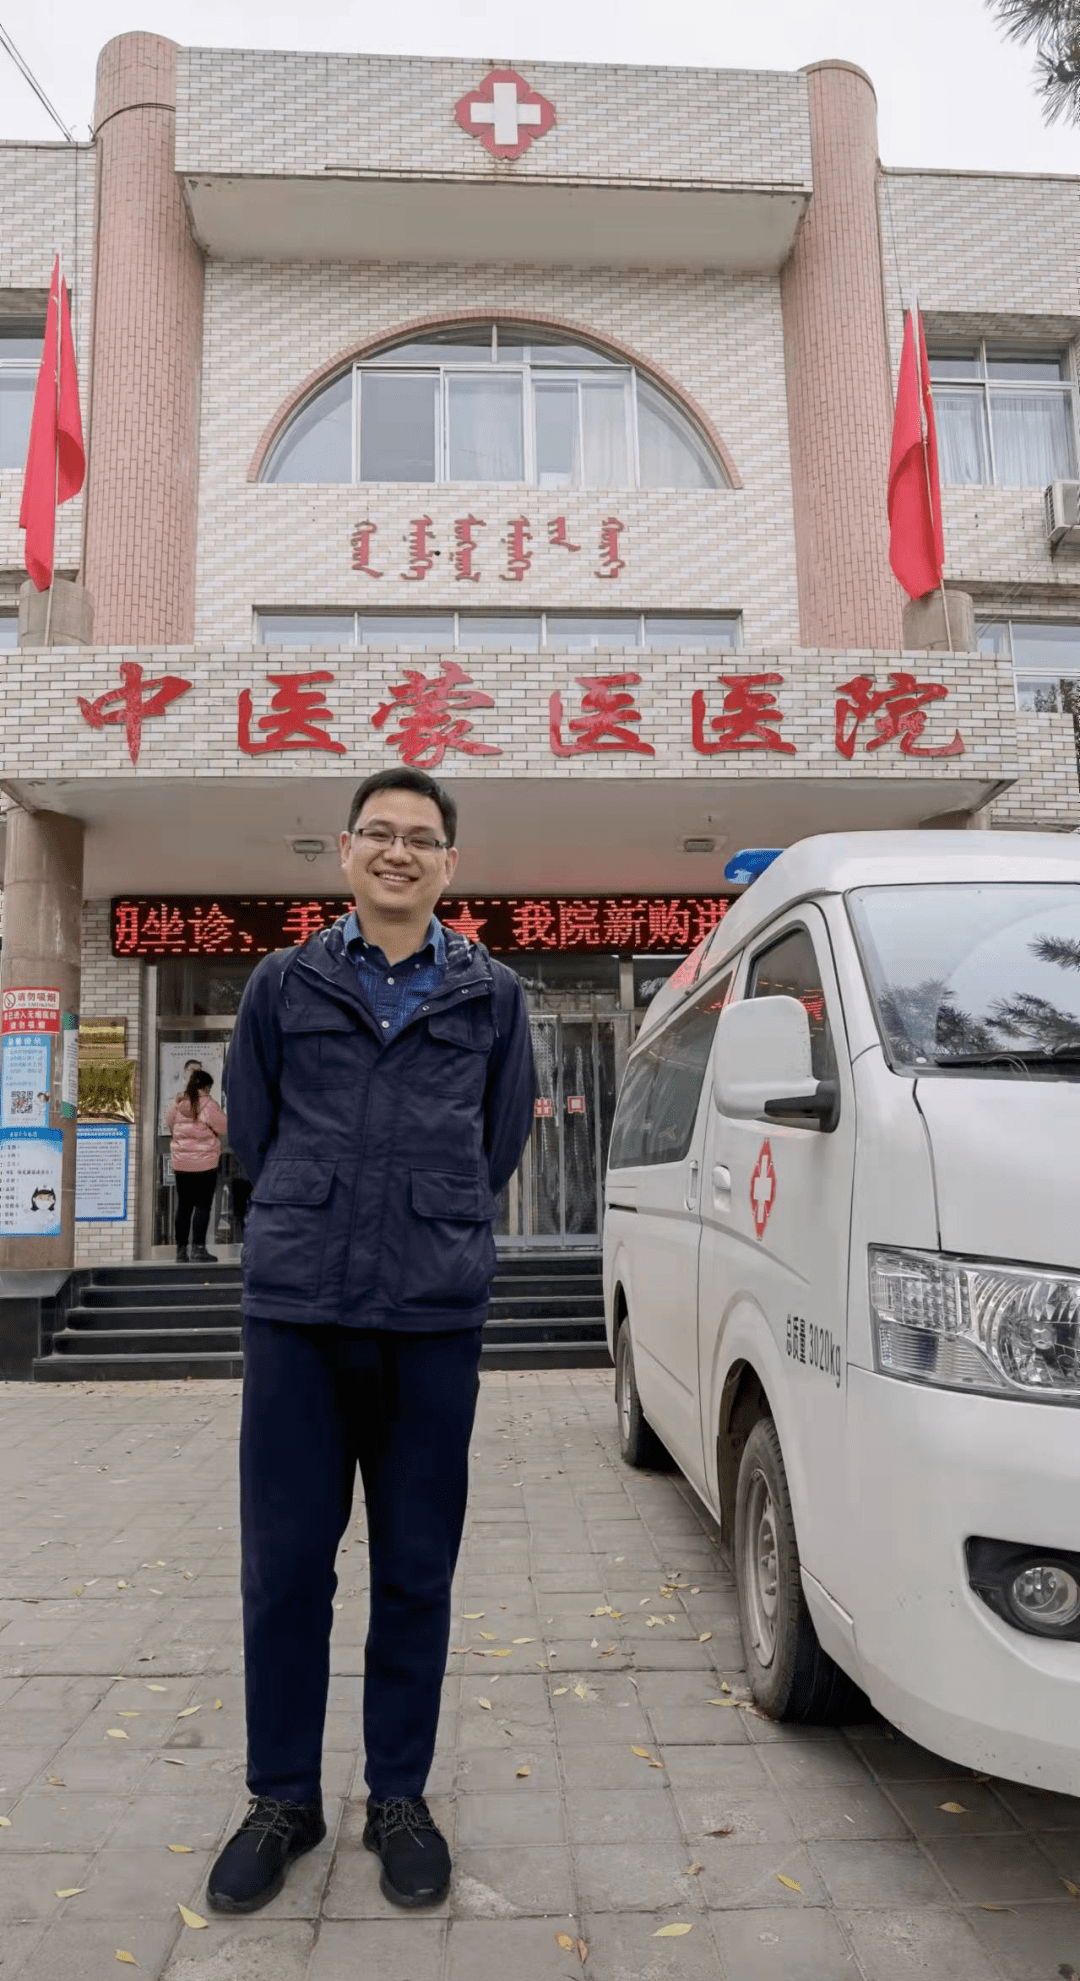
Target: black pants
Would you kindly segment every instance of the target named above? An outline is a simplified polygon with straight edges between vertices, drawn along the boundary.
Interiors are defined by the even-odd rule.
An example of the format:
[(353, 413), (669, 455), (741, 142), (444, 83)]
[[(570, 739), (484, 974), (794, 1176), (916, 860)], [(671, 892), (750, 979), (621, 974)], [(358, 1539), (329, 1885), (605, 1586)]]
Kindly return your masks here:
[(192, 1247), (205, 1247), (210, 1216), (217, 1184), (217, 1167), (204, 1171), (174, 1171), (177, 1194), (177, 1207), (175, 1225), (175, 1239), (178, 1248), (186, 1247), (190, 1228)]
[(319, 1791), (337, 1549), (349, 1521), (358, 1463), (367, 1503), (371, 1591), (363, 1708), (367, 1785), (377, 1801), (423, 1793), (434, 1750), (450, 1629), (450, 1598), (468, 1493), (468, 1452), (478, 1390), (480, 1329), (423, 1334), (288, 1324), (245, 1318), (243, 1399), (240, 1454), (242, 1569), (249, 1791), (292, 1802), (313, 1800)]
[(242, 1239), (244, 1226), (250, 1204), (253, 1186), (246, 1177), (234, 1175), (232, 1181), (232, 1206), (234, 1225), (234, 1240), (237, 1236)]

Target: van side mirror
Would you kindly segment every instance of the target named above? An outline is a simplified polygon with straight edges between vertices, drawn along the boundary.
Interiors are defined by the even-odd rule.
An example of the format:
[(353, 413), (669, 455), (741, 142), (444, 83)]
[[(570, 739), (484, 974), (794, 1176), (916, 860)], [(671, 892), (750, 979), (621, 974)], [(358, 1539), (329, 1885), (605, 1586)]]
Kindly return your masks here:
[(741, 1001), (728, 1006), (718, 1021), (713, 1067), (713, 1094), (718, 1111), (737, 1119), (804, 1119), (828, 1130), (835, 1126), (838, 1112), (838, 1090), (835, 1081), (818, 1082), (813, 1073), (809, 1019), (804, 1006), (795, 998), (780, 996)]

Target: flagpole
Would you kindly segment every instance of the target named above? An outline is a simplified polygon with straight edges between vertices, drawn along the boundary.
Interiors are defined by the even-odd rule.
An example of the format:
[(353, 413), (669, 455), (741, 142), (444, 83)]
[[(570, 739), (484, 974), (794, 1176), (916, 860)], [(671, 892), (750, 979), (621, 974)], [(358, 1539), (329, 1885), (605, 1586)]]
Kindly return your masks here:
[(63, 264), (61, 251), (57, 259), (55, 378), (54, 504), (53, 513), (53, 547), (46, 615), (44, 643), (47, 648), (50, 644), (51, 626), (56, 568), (56, 522), (58, 505), (61, 369), (61, 302), (63, 291)]
[[(913, 291), (910, 306), (920, 411), (920, 430), (930, 516), (933, 522), (933, 494), (928, 451), (928, 430), (923, 400), (922, 363), (924, 342), (917, 294)], [(949, 654), (954, 658), (954, 651), (943, 572), (938, 587), (941, 597)]]

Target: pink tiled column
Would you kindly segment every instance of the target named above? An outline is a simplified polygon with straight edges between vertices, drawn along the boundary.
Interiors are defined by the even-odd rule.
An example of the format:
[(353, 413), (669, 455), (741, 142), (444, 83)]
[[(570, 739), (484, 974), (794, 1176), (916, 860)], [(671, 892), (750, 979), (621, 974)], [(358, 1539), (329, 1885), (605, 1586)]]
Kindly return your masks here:
[(95, 641), (102, 645), (178, 644), (192, 639), (194, 624), (198, 410), (203, 298), (203, 257), (193, 241), (175, 170), (175, 43), (158, 35), (130, 32), (108, 43), (99, 57), (95, 119), (98, 165), (98, 221), (94, 280), (89, 452), (84, 580), (95, 601)]
[(801, 638), (805, 646), (886, 650), (900, 647), (902, 594), (889, 568), (886, 502), (892, 414), (892, 390), (885, 330), (877, 192), (878, 177), (876, 99), (869, 78), (853, 65), (832, 60), (807, 68), (814, 190), (811, 204), (781, 279)]

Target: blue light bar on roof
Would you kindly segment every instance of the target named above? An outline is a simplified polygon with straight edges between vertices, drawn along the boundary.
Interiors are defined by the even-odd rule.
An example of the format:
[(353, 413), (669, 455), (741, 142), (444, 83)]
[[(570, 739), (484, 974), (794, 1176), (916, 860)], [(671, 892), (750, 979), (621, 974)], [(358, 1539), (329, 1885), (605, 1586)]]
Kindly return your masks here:
[(724, 871), (724, 879), (734, 885), (746, 886), (759, 877), (776, 860), (783, 848), (753, 848), (740, 850), (726, 865)]

